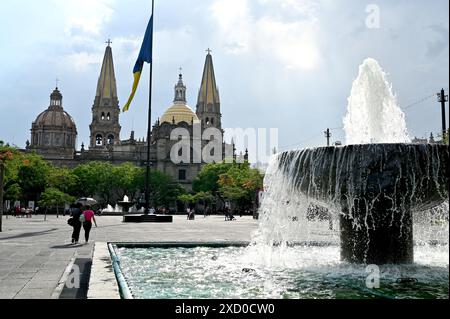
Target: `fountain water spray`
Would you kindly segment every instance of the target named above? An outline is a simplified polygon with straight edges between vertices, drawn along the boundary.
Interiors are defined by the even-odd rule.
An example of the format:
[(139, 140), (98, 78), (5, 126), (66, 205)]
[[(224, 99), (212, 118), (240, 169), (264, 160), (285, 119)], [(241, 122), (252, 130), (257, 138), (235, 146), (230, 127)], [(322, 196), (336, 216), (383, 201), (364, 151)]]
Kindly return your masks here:
[(348, 99), (348, 113), (344, 120), (344, 125), (346, 136), (346, 141), (347, 145), (356, 144), (383, 143), (410, 143), (412, 139), (408, 136), (404, 113), (397, 104), (396, 99), (392, 91), (392, 87), (386, 79), (386, 75), (376, 60), (368, 57), (359, 68), (359, 74), (353, 84), (350, 97)]
[[(269, 250), (274, 246), (285, 247), (303, 242), (336, 241), (336, 233), (330, 233), (310, 221), (316, 219), (328, 219), (330, 226), (339, 221), (339, 236), (342, 260), (357, 263), (412, 263), (414, 254), (413, 223), (415, 216), (425, 216), (430, 209), (439, 209), (440, 205), (448, 205), (449, 149), (444, 145), (410, 145), (403, 113), (397, 105), (390, 86), (386, 81), (384, 72), (375, 60), (367, 59), (362, 65), (349, 99), (349, 112), (345, 120), (348, 145), (343, 147), (329, 147), (285, 152), (274, 157), (265, 180), (266, 190), (260, 211), (261, 221), (260, 227), (254, 237), (254, 242)], [(440, 221), (448, 225), (448, 212)], [(265, 252), (261, 255), (269, 256), (274, 252)]]

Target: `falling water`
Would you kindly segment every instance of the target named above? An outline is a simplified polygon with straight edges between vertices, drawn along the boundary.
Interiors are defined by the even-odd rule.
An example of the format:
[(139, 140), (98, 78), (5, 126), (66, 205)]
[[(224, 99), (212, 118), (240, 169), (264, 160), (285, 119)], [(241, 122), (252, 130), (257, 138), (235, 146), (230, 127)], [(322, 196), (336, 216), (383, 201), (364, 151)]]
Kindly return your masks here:
[(409, 143), (411, 140), (407, 132), (405, 117), (404, 113), (397, 104), (396, 99), (392, 91), (392, 87), (386, 79), (386, 75), (376, 60), (368, 57), (359, 68), (359, 74), (353, 84), (350, 97), (348, 99), (348, 113), (344, 120), (344, 125), (347, 144), (392, 143)]
[[(249, 253), (254, 261), (269, 267), (298, 267), (340, 264), (339, 237), (339, 218), (343, 213), (352, 214), (354, 202), (360, 199), (361, 194), (376, 191), (377, 187), (370, 186), (368, 176), (373, 168), (357, 169), (379, 154), (382, 165), (391, 171), (395, 171), (393, 186), (399, 187), (394, 179), (407, 181), (406, 189), (393, 189), (400, 201), (394, 203), (390, 213), (397, 214), (405, 207), (412, 207), (414, 226), (414, 251), (416, 264), (448, 266), (448, 236), (449, 232), (448, 213), (448, 188), (441, 176), (448, 173), (448, 166), (439, 155), (443, 148), (402, 144), (410, 142), (403, 113), (396, 103), (396, 99), (382, 69), (374, 59), (368, 59), (360, 66), (358, 78), (354, 82), (348, 105), (348, 114), (344, 119), (347, 141), (348, 147), (310, 149), (287, 152), (273, 156), (265, 177), (265, 190), (260, 211), (260, 227), (253, 235)], [(424, 184), (429, 185), (437, 195), (437, 200), (432, 203), (425, 199)], [(397, 153), (397, 160), (388, 165), (389, 150)], [(363, 222), (369, 221), (373, 212), (368, 209)], [(373, 201), (365, 201), (365, 207), (373, 206)], [(448, 147), (444, 152), (448, 160)], [(374, 144), (366, 147), (358, 144)], [(361, 154), (369, 148), (369, 154)]]
[[(309, 242), (315, 245), (325, 245), (338, 242), (338, 218), (344, 210), (349, 214), (355, 211), (353, 207), (357, 200), (368, 201), (364, 206), (374, 205), (379, 196), (378, 192), (390, 192), (396, 196), (391, 199), (396, 203), (389, 211), (397, 214), (396, 208), (409, 207), (414, 213), (415, 221), (432, 221), (435, 225), (444, 224), (448, 232), (448, 195), (447, 176), (448, 168), (444, 164), (448, 159), (448, 149), (444, 146), (401, 144), (373, 144), (371, 145), (356, 145), (334, 148), (319, 148), (285, 152), (273, 157), (265, 177), (265, 190), (260, 211), (260, 226), (254, 237), (254, 241), (269, 246), (279, 246)], [(386, 176), (379, 174), (380, 181), (371, 179), (370, 172), (378, 167), (374, 164), (383, 165), (388, 172)], [(433, 232), (427, 232), (430, 241)], [(400, 158), (409, 158), (401, 163)], [(390, 160), (395, 167), (390, 167)], [(446, 238), (441, 236), (440, 241)], [(423, 242), (421, 238), (416, 239)]]

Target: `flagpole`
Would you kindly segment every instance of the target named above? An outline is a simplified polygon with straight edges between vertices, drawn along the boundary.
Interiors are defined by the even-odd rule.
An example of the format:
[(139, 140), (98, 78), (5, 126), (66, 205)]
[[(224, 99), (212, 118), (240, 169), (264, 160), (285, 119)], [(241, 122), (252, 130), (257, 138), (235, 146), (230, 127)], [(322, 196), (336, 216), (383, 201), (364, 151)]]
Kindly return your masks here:
[(148, 121), (147, 144), (147, 152), (146, 171), (145, 194), (145, 212), (144, 210), (145, 215), (149, 215), (150, 203), (150, 169), (151, 165), (150, 160), (151, 151), (150, 153), (151, 143), (151, 122), (152, 100), (152, 85), (153, 65), (154, 61), (153, 60), (153, 38), (154, 4), (154, 0), (152, 0), (152, 11), (151, 15), (152, 19), (152, 25), (151, 42), (152, 48), (151, 52), (152, 58), (150, 65), (150, 69), (149, 92), (149, 100)]

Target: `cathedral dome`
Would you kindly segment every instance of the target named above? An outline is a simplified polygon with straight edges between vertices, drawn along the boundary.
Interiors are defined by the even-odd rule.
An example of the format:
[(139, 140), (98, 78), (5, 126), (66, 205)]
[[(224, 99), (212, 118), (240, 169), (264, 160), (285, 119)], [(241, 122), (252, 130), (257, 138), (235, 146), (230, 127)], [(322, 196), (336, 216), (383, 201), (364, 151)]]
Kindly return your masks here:
[(50, 105), (46, 110), (37, 116), (36, 120), (32, 123), (31, 136), (31, 141), (29, 148), (38, 151), (39, 154), (49, 157), (56, 156), (59, 158), (72, 158), (76, 145), (77, 131), (75, 123), (73, 119), (68, 113), (64, 111), (62, 104), (62, 95), (57, 87), (50, 96)]
[(62, 96), (57, 87), (51, 95), (51, 103), (47, 110), (39, 114), (34, 123), (35, 126), (40, 127), (63, 127), (76, 130), (76, 126), (74, 121), (72, 117), (66, 112), (64, 110), (62, 106)]
[(75, 123), (72, 117), (66, 112), (63, 109), (59, 110), (52, 109), (48, 109), (41, 113), (37, 118), (34, 124), (37, 126), (50, 127), (65, 127), (69, 129), (76, 129)]
[(188, 105), (181, 103), (176, 103), (168, 108), (164, 114), (161, 119), (161, 123), (165, 123), (163, 122), (178, 124), (181, 122), (185, 122), (189, 124), (192, 122), (200, 121), (199, 120), (196, 114)]

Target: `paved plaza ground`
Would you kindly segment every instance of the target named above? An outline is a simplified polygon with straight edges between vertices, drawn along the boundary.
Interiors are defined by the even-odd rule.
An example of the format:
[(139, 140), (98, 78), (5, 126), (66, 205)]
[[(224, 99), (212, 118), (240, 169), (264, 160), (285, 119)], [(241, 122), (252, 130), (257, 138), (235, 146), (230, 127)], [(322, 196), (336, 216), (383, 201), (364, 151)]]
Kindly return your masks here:
[(166, 224), (126, 224), (122, 222), (122, 217), (108, 216), (97, 216), (98, 228), (93, 227), (89, 244), (85, 244), (83, 239), (84, 230), (81, 231), (80, 244), (76, 245), (70, 244), (72, 228), (66, 224), (68, 217), (48, 216), (45, 222), (43, 216), (33, 216), (33, 218), (23, 218), (3, 217), (3, 231), (0, 235), (0, 299), (41, 299), (58, 298), (61, 278), (75, 258), (92, 258), (93, 250), (95, 242), (146, 242), (171, 241), (250, 241), (251, 233), (258, 227), (258, 222), (249, 216), (237, 217), (237, 221), (225, 221), (223, 216), (197, 216), (195, 221), (188, 221), (185, 216), (174, 216), (174, 223)]

